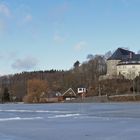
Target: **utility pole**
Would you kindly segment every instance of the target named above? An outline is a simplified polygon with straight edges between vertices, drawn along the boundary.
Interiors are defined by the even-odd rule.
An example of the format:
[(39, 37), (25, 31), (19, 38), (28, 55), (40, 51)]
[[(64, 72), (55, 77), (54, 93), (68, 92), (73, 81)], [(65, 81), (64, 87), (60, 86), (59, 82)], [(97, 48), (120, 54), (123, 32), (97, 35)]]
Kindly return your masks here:
[(99, 96), (101, 96), (101, 88), (99, 83)]
[(133, 80), (133, 99), (136, 100), (135, 95), (135, 88), (134, 83), (135, 85), (134, 78)]

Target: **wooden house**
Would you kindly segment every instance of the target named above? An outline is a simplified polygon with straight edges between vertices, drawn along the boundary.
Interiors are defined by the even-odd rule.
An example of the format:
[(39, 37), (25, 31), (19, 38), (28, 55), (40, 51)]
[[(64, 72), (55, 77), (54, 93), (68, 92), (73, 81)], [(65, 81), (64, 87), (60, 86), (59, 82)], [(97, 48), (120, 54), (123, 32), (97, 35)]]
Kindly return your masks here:
[(64, 100), (71, 100), (76, 99), (77, 95), (76, 94), (72, 88), (70, 88), (64, 92), (63, 95), (62, 95)]

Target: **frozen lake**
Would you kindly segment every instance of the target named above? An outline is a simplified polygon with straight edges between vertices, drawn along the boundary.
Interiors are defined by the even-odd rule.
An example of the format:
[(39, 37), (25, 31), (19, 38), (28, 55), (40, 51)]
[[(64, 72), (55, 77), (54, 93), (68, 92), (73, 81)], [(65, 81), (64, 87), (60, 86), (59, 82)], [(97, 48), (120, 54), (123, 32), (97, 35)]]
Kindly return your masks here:
[(34, 105), (20, 104), (0, 104), (0, 140), (119, 140), (140, 140), (140, 103), (93, 103), (88, 104), (84, 103), (72, 104), (69, 103), (65, 104), (38, 104)]

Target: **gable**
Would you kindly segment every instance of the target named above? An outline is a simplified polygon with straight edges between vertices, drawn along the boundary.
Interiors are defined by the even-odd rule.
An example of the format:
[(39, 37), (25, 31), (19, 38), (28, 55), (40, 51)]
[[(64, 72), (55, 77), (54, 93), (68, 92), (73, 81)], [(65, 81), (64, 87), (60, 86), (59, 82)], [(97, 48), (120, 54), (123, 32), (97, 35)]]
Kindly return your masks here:
[(72, 90), (74, 89), (70, 88), (68, 90), (64, 92), (62, 96), (68, 97), (66, 96), (71, 97), (75, 97), (76, 95), (76, 93)]

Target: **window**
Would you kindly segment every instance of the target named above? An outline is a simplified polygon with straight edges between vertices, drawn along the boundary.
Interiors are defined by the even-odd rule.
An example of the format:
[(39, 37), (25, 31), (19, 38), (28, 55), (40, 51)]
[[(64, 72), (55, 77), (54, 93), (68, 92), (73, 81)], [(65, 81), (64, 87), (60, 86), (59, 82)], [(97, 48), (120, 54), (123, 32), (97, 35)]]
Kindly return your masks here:
[(82, 88), (79, 88), (79, 91), (82, 91)]

